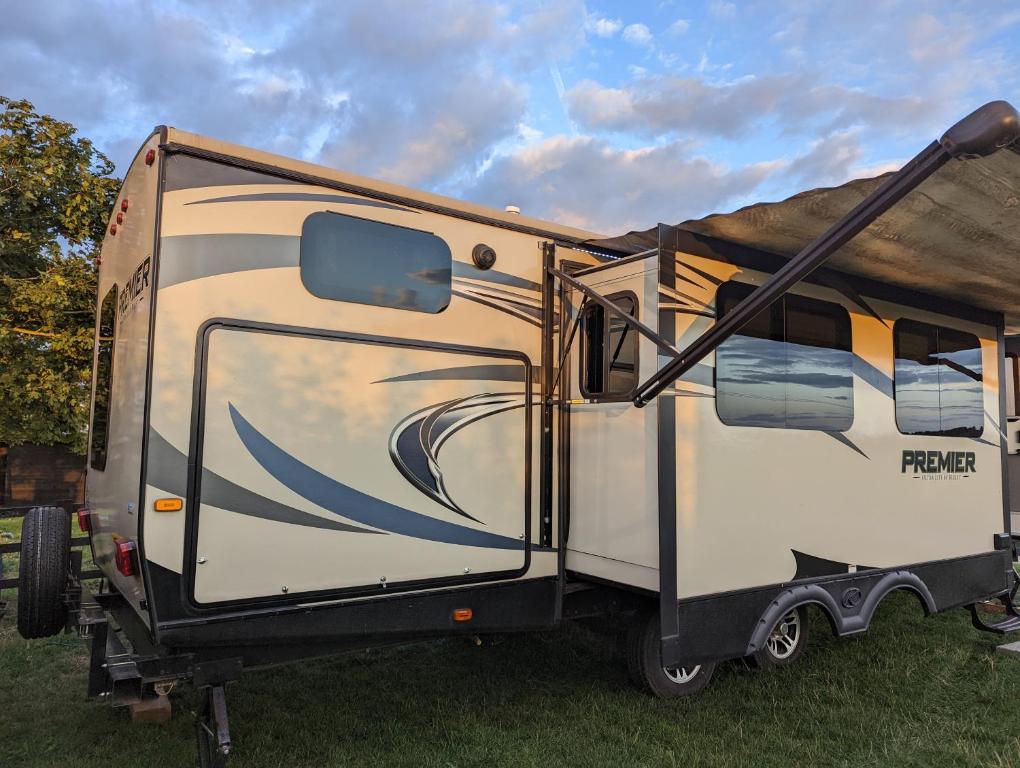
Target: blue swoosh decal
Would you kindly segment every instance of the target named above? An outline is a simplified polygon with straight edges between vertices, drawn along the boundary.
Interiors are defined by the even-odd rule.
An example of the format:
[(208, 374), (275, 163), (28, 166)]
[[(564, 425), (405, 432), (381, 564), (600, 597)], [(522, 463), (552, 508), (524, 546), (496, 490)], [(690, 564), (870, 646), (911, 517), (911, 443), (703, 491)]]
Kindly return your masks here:
[(433, 541), (459, 545), (511, 550), (522, 550), (524, 541), (448, 522), (396, 506), (350, 487), (319, 472), (284, 451), (263, 435), (242, 416), (232, 404), (228, 403), (230, 417), (239, 438), (256, 461), (272, 476), (296, 493), (321, 507), (351, 520), (398, 534)]

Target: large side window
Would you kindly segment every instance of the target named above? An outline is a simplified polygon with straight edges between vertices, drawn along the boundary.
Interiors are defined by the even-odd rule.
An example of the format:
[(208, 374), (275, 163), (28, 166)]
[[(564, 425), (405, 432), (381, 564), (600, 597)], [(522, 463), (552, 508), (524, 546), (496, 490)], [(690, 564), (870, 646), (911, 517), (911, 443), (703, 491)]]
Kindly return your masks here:
[(451, 297), (452, 254), (442, 239), (431, 233), (330, 212), (316, 212), (307, 217), (303, 224), (300, 248), (300, 272), (303, 283), (311, 293), (321, 298), (430, 313), (440, 312), (448, 305)]
[(106, 294), (100, 306), (97, 331), (97, 357), (95, 375), (95, 389), (90, 441), (90, 467), (100, 471), (105, 470), (106, 465), (109, 434), (111, 399), (115, 342), (118, 290), (115, 284)]
[[(580, 387), (582, 396), (591, 399), (622, 399), (632, 392), (637, 385), (638, 369), (638, 335), (623, 319), (591, 301), (585, 308), (581, 317), (581, 368)], [(632, 293), (620, 293), (605, 297), (632, 317), (636, 316), (637, 300)]]
[(977, 336), (969, 333), (910, 320), (898, 320), (894, 326), (896, 419), (899, 430), (906, 434), (978, 437), (983, 433), (984, 417), (981, 350)]
[[(850, 317), (839, 304), (788, 294), (760, 313), (719, 347), (716, 354), (716, 404), (719, 418), (727, 425), (843, 431), (853, 423), (853, 366)], [(754, 286), (729, 281), (721, 286), (717, 295), (717, 313), (721, 319), (754, 290)]]

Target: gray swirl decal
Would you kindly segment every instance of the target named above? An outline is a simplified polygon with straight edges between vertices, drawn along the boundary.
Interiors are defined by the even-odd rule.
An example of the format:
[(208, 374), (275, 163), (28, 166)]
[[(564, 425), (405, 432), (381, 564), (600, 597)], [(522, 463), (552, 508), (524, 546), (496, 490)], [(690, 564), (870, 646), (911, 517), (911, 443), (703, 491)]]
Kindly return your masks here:
[(396, 468), (416, 488), (433, 500), (454, 512), (476, 522), (482, 522), (462, 509), (450, 496), (445, 485), (439, 461), (439, 453), (444, 443), (456, 432), (474, 422), (493, 415), (524, 406), (523, 393), (485, 393), (439, 403), (412, 413), (396, 425), (389, 438), (389, 454)]

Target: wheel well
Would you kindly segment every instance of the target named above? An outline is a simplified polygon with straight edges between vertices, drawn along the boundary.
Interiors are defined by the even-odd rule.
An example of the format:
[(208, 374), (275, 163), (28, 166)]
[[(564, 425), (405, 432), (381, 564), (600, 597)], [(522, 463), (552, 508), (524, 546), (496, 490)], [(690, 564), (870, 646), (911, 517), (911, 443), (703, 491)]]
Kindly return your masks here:
[(862, 596), (861, 590), (857, 589), (858, 602), (841, 604), (836, 597), (819, 584), (800, 584), (786, 589), (775, 598), (761, 616), (748, 642), (747, 653), (753, 653), (762, 647), (769, 632), (781, 616), (799, 606), (817, 605), (826, 617), (835, 636), (851, 635), (866, 631), (878, 606), (890, 592), (902, 589), (914, 594), (919, 600), (926, 615), (935, 612), (936, 606), (928, 588), (916, 574), (906, 570), (885, 572)]
[[(905, 592), (913, 596), (917, 601), (926, 617), (932, 615), (933, 611), (927, 602), (924, 594), (914, 586), (909, 584), (901, 584), (888, 589), (879, 599), (875, 606), (875, 611), (887, 597), (894, 592), (899, 591)], [(873, 610), (872, 616), (875, 614)], [(870, 616), (869, 618), (869, 626), (870, 624)]]
[(831, 632), (834, 637), (839, 635), (839, 626), (836, 618), (831, 612), (828, 606), (821, 602), (816, 600), (811, 600), (806, 602), (802, 603), (798, 607), (802, 606), (808, 609), (809, 615), (812, 613), (820, 613), (826, 620), (829, 626)]

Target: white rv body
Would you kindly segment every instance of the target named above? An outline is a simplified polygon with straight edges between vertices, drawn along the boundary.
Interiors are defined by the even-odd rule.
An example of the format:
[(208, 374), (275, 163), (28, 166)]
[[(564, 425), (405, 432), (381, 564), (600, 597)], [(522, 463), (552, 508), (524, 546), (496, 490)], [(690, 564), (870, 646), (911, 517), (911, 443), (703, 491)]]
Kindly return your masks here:
[[(645, 381), (718, 320), (720, 291), (752, 292), (774, 271), (749, 248), (738, 253), (688, 237), (633, 256), (591, 243), (596, 235), (360, 178), (165, 128), (150, 136), (129, 170), (101, 255), (99, 304), (115, 289), (119, 295), (111, 377), (97, 356), (96, 398), (111, 405), (93, 415), (93, 462), (86, 482), (95, 558), (141, 633), (163, 648), (234, 654), (245, 667), (387, 638), (553, 626), (566, 614), (567, 596), (600, 594), (582, 610), (636, 610), (654, 596), (679, 612), (670, 658), (703, 662), (750, 653), (769, 606), (823, 605), (840, 635), (863, 630), (881, 597), (897, 587), (913, 590), (928, 612), (968, 604), (1009, 589), (1000, 398), (1002, 317), (888, 287), (871, 294), (810, 280), (789, 294), (839, 315), (842, 395), (818, 394), (810, 377), (783, 374), (785, 398), (817, 398), (849, 419), (834, 429), (724, 423), (719, 404), (747, 391), (717, 391), (717, 357), (711, 356), (643, 408), (633, 407), (631, 391), (595, 396), (581, 387), (596, 352), (595, 320), (574, 323), (586, 300), (577, 285), (626, 304), (645, 329), (624, 363), (599, 357), (606, 376)], [(973, 337), (978, 359), (963, 366), (982, 414), (966, 434), (903, 434), (897, 424), (894, 330), (903, 321)], [(338, 276), (321, 249), (348, 247), (337, 232), (351, 232), (367, 255)], [(412, 252), (433, 267), (388, 269)], [(601, 330), (621, 350), (628, 325)], [(368, 287), (347, 299), (347, 278)], [(578, 284), (554, 283), (558, 269)]]

